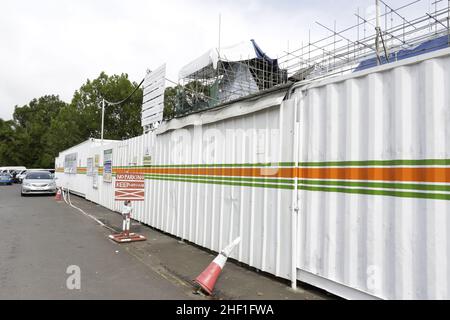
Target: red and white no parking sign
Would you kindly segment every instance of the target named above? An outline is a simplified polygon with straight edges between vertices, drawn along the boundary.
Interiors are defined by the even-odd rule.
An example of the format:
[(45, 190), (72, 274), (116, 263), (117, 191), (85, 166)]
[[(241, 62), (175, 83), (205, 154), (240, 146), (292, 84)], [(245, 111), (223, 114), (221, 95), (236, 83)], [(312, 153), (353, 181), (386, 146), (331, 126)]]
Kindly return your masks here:
[(117, 174), (115, 184), (115, 201), (123, 201), (127, 200), (134, 201), (144, 201), (145, 189), (145, 178), (143, 174), (126, 173), (122, 174)]

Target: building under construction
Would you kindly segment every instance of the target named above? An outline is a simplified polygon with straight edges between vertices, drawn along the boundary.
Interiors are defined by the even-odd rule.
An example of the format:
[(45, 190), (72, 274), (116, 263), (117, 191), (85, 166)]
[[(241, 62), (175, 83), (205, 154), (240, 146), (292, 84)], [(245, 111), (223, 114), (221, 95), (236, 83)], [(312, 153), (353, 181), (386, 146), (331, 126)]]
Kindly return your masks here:
[[(254, 40), (247, 41), (231, 46), (212, 49), (185, 66), (179, 73), (179, 83), (174, 114), (177, 117), (208, 109), (250, 96), (256, 95), (278, 87), (296, 82), (346, 74), (389, 63), (448, 47), (449, 43), (449, 1), (438, 1), (431, 3), (426, 9), (422, 1), (418, 0), (394, 8), (383, 0), (379, 0), (376, 17), (368, 17), (358, 12), (354, 14), (357, 24), (337, 31), (336, 26), (330, 27), (318, 22), (316, 27), (326, 29), (330, 35), (319, 40), (305, 39), (297, 49), (284, 53), (276, 59), (269, 57)], [(418, 10), (423, 7), (425, 14), (414, 18), (407, 17), (408, 9)]]
[(207, 109), (254, 94), (267, 90), (279, 85), (287, 83), (287, 71), (280, 68), (277, 59), (271, 59), (263, 52), (255, 41), (251, 40), (227, 47), (208, 50), (205, 54), (188, 64), (180, 71), (179, 76), (184, 87), (179, 93), (175, 111), (177, 115), (184, 115), (189, 113)]

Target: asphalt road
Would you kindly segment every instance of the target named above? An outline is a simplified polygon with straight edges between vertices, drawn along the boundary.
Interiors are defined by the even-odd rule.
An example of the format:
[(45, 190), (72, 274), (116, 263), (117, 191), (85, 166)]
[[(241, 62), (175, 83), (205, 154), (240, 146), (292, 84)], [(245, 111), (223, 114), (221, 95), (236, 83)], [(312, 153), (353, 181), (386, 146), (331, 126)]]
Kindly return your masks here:
[[(184, 287), (177, 286), (146, 266), (124, 250), (121, 246), (107, 239), (107, 231), (90, 219), (62, 203), (58, 203), (50, 196), (20, 197), (19, 186), (0, 186), (0, 299), (192, 299), (192, 293)], [(78, 266), (80, 271), (80, 289), (67, 289), (67, 279), (75, 273), (67, 274), (68, 266)], [(69, 283), (77, 284), (76, 280)]]

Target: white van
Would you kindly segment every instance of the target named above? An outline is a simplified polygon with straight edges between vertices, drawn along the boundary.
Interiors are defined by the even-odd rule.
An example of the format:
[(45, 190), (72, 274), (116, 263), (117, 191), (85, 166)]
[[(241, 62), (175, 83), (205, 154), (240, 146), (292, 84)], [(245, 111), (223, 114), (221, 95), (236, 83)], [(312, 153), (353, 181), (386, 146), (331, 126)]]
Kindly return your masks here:
[(0, 173), (3, 172), (11, 173), (13, 171), (19, 172), (27, 169), (25, 168), (27, 167), (21, 166), (12, 166), (10, 167), (0, 167)]

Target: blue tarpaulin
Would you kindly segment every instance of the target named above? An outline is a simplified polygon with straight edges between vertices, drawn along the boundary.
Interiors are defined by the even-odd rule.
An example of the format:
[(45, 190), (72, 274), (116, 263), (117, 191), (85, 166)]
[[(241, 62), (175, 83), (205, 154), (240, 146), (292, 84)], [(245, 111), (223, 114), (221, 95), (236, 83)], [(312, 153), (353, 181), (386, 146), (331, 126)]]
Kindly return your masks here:
[(269, 63), (270, 64), (274, 64), (278, 65), (278, 63), (277, 59), (272, 59), (266, 55), (258, 45), (255, 40), (251, 39), (251, 41), (254, 47), (256, 55), (258, 59), (263, 59)]
[[(409, 58), (423, 54), (431, 52), (449, 47), (449, 37), (446, 35), (422, 43), (416, 47), (412, 49), (406, 49), (396, 52), (389, 54), (389, 61), (393, 62)], [(376, 57), (362, 61), (354, 71), (356, 72), (368, 69), (374, 67), (378, 65)], [(380, 56), (382, 64), (386, 64), (387, 63), (385, 55)]]

